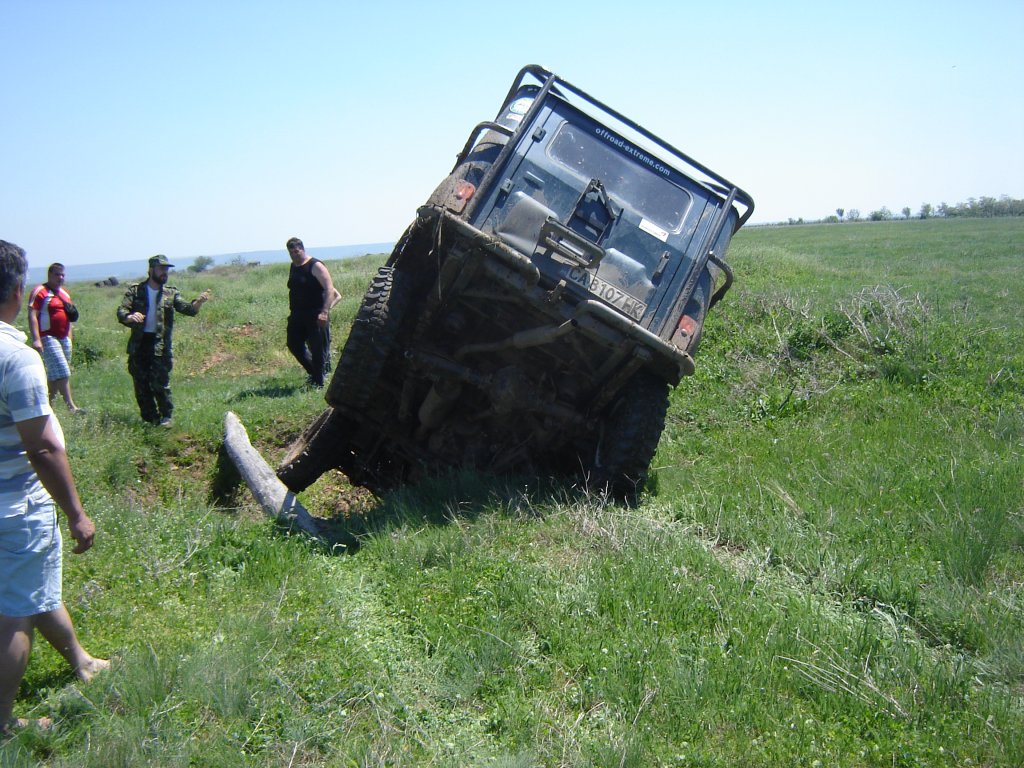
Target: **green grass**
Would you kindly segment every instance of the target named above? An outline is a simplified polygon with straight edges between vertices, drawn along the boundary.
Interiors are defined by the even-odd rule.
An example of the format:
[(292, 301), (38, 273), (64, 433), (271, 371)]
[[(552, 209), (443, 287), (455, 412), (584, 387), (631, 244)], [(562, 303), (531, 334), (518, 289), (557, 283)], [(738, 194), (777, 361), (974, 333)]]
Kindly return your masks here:
[[(708, 321), (695, 375), (678, 386), (655, 462), (654, 487), (636, 508), (619, 507), (578, 488), (461, 474), (407, 488), (378, 501), (329, 476), (302, 495), (307, 507), (331, 520), (342, 547), (319, 546), (265, 519), (244, 490), (227, 483), (218, 461), (224, 411), (234, 410), (271, 464), (324, 405), (284, 347), (286, 264), (174, 276), (188, 297), (209, 286), (215, 296), (197, 318), (179, 318), (175, 332), (175, 427), (160, 431), (139, 423), (123, 358), (127, 332), (113, 319), (121, 289), (71, 285), (83, 317), (76, 330), (75, 399), (90, 410), (81, 420), (61, 414), (80, 491), (100, 530), (93, 552), (65, 560), (66, 599), (87, 648), (116, 658), (113, 671), (82, 687), (43, 642), (37, 643), (16, 714), (55, 716), (54, 733), (21, 735), (0, 749), (0, 765), (101, 766), (778, 766), (1006, 766), (1024, 764), (1024, 604), (1019, 593), (1024, 571), (1024, 221), (997, 219), (894, 222), (750, 229), (739, 233), (730, 252), (737, 285)], [(329, 264), (345, 300), (331, 315), (335, 344), (340, 344), (380, 255)]]

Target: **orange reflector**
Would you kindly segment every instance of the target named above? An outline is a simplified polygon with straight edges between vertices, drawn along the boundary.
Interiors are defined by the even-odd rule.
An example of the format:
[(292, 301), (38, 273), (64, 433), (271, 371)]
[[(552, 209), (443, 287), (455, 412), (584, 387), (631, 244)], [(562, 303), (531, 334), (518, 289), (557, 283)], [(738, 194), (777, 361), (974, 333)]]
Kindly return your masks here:
[(677, 326), (677, 331), (681, 331), (689, 337), (693, 336), (696, 330), (697, 326), (696, 320), (690, 316), (683, 314)]
[(476, 190), (476, 186), (466, 180), (461, 180), (456, 183), (454, 195), (457, 200), (466, 201), (472, 197)]

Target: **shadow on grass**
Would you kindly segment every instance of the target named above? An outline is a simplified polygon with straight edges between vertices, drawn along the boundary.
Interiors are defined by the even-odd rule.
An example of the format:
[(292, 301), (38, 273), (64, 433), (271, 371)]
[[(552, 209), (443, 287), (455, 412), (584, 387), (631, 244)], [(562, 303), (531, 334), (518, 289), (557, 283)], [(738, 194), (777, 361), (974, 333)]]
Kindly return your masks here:
[(494, 475), (465, 469), (449, 471), (406, 484), (379, 497), (367, 495), (364, 504), (346, 504), (331, 517), (319, 518), (325, 542), (334, 552), (355, 553), (366, 539), (404, 527), (445, 526), (457, 521), (472, 521), (486, 513), (496, 513), (518, 519), (540, 515), (539, 510), (553, 503), (569, 503), (593, 497), (593, 493), (570, 479)]
[(303, 386), (297, 385), (266, 384), (262, 386), (246, 389), (241, 391), (232, 397), (228, 399), (228, 402), (237, 402), (246, 400), (252, 398), (283, 398), (290, 397), (303, 389)]
[[(87, 421), (106, 431), (112, 428), (120, 428), (128, 430), (139, 429), (152, 429), (155, 425), (143, 421), (137, 410), (130, 412), (126, 410), (111, 410), (96, 408), (89, 408), (84, 416)], [(68, 417), (62, 415), (62, 424)]]
[[(318, 543), (334, 554), (351, 554), (357, 552), (363, 540), (404, 526), (420, 527), (447, 525), (455, 520), (472, 521), (485, 512), (495, 512), (520, 518), (537, 514), (535, 510), (553, 502), (571, 502), (594, 497), (594, 492), (569, 479), (528, 476), (504, 476), (464, 469), (448, 471), (425, 477), (378, 496), (341, 480), (341, 472), (326, 472), (303, 496), (316, 499), (307, 508), (316, 521), (319, 537)], [(229, 508), (238, 506), (239, 495), (249, 492), (223, 446), (219, 450), (215, 473), (211, 483), (211, 501), (220, 507)], [(281, 532), (292, 532), (295, 527), (286, 521), (276, 521)]]
[(60, 668), (55, 668), (33, 677), (32, 682), (32, 686), (34, 690), (43, 692), (59, 690), (69, 684), (77, 681), (74, 671), (67, 665), (61, 664)]
[(243, 480), (238, 470), (230, 458), (223, 443), (219, 447), (212, 477), (210, 483), (209, 499), (219, 507), (234, 507), (238, 492), (244, 488)]

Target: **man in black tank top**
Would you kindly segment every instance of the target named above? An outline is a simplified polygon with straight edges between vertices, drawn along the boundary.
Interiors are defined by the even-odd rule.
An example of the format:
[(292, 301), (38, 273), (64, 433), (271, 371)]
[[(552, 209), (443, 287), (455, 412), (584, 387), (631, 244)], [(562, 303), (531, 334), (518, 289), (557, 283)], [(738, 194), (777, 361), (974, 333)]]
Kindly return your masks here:
[(322, 261), (306, 255), (302, 241), (297, 238), (287, 240), (286, 246), (292, 262), (288, 281), (290, 314), (287, 323), (287, 345), (289, 350), (307, 372), (307, 383), (318, 388), (323, 387), (326, 364), (330, 344), (329, 329), (329, 310), (335, 292), (329, 272)]

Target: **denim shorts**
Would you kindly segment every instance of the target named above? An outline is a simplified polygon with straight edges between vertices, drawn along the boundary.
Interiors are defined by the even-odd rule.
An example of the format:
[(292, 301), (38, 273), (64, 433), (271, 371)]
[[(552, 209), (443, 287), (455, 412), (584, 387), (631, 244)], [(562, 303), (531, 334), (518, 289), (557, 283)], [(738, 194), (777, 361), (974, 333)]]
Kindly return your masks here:
[(24, 513), (0, 518), (0, 574), (4, 575), (0, 583), (0, 614), (10, 617), (25, 617), (56, 610), (62, 603), (62, 540), (54, 502), (44, 491), (24, 499)]

